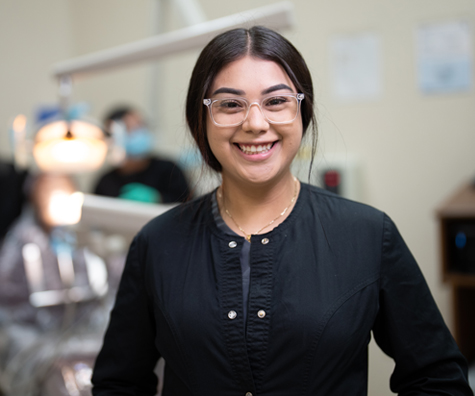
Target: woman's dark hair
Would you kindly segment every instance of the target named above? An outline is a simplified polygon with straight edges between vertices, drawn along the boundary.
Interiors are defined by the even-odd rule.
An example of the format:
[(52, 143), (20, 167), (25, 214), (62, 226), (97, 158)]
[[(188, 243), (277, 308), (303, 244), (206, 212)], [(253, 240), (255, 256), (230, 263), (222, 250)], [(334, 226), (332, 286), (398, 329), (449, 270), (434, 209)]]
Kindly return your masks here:
[(209, 42), (202, 51), (193, 70), (189, 86), (186, 103), (186, 120), (192, 135), (196, 142), (206, 164), (219, 173), (223, 169), (210, 148), (206, 134), (207, 108), (203, 104), (203, 99), (207, 98), (212, 83), (219, 72), (227, 65), (248, 55), (260, 59), (272, 61), (281, 66), (286, 72), (299, 93), (305, 94), (305, 98), (301, 104), (301, 113), (303, 128), (303, 136), (312, 122), (312, 155), (310, 171), (316, 149), (317, 137), (317, 126), (314, 113), (314, 100), (312, 79), (304, 59), (296, 48), (286, 39), (277, 32), (262, 26), (255, 26), (249, 29), (235, 29), (222, 33)]

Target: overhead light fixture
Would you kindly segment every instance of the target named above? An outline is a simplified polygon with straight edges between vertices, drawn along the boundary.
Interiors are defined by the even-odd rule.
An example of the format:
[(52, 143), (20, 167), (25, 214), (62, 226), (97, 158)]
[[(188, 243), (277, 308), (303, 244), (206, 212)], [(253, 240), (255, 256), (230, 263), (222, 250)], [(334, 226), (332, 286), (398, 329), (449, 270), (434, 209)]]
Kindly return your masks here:
[(109, 161), (114, 164), (120, 162), (124, 156), (120, 147), (116, 147), (119, 142), (113, 136), (110, 140), (101, 128), (94, 123), (82, 118), (56, 119), (44, 124), (34, 133), (27, 133), (27, 127), (26, 116), (18, 115), (14, 120), (10, 129), (11, 139), (15, 165), (19, 169), (27, 169), (32, 155), (39, 169), (44, 172), (63, 173), (71, 174), (92, 171), (99, 169), (105, 161), (110, 150), (110, 156)]
[(108, 148), (105, 138), (104, 132), (98, 126), (83, 120), (58, 120), (45, 125), (38, 130), (35, 136), (33, 150), (33, 156), (38, 166), (42, 171), (49, 172), (74, 173), (97, 170), (104, 162)]
[(84, 103), (70, 104), (70, 100), (72, 88), (72, 81), (70, 76), (63, 76), (59, 81), (59, 106), (50, 109), (45, 121), (34, 133), (30, 134), (31, 138), (27, 138), (26, 118), (21, 115), (17, 116), (13, 122), (11, 130), (13, 137), (12, 141), (15, 155), (15, 163), (19, 166), (25, 167), (28, 163), (28, 156), (32, 154), (35, 161), (41, 171), (46, 172), (70, 174), (97, 170), (104, 163), (108, 150), (108, 143), (105, 132), (96, 124), (88, 120), (84, 115), (89, 107)]

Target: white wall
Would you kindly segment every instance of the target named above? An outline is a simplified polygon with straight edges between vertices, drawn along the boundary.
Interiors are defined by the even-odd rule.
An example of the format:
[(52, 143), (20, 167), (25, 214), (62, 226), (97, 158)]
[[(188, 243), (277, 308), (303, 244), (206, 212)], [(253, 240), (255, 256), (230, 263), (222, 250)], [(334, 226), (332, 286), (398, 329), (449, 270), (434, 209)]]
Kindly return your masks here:
[[(362, 197), (364, 201), (385, 211), (394, 219), (422, 269), (445, 318), (450, 321), (450, 295), (440, 279), (435, 208), (455, 188), (475, 176), (475, 110), (475, 92), (427, 96), (420, 93), (416, 85), (414, 40), (416, 27), (422, 23), (464, 19), (474, 26), (475, 8), (470, 0), (401, 0), (396, 2), (388, 0), (311, 0), (295, 0), (297, 27), (284, 33), (303, 53), (313, 74), (319, 111), (321, 142), (318, 158), (324, 158), (334, 152), (359, 156), (362, 166)], [(126, 0), (30, 1), (0, 0), (0, 50), (3, 58), (0, 64), (0, 153), (7, 154), (5, 121), (18, 112), (28, 112), (36, 103), (54, 100), (55, 88), (48, 77), (48, 63), (146, 37), (151, 31), (152, 0)], [(383, 48), (383, 96), (377, 101), (343, 104), (335, 100), (330, 93), (328, 47), (329, 40), (333, 35), (372, 31), (381, 35)], [(190, 73), (197, 55), (196, 51), (159, 62), (162, 78), (158, 91), (158, 105), (155, 111), (160, 121), (159, 150), (177, 153), (187, 140), (183, 112), (183, 105)], [(149, 109), (150, 65), (141, 65), (76, 81), (75, 99), (89, 101), (93, 106), (93, 115), (100, 117), (109, 106), (117, 102), (128, 101), (145, 109)], [(370, 370), (370, 393), (375, 396), (389, 395), (388, 379), (393, 363), (372, 346)], [(232, 2), (212, 0), (200, 0), (208, 17), (212, 19), (273, 2), (269, 0)], [(183, 26), (175, 11), (168, 5), (163, 9), (167, 17), (165, 29), (175, 29)]]

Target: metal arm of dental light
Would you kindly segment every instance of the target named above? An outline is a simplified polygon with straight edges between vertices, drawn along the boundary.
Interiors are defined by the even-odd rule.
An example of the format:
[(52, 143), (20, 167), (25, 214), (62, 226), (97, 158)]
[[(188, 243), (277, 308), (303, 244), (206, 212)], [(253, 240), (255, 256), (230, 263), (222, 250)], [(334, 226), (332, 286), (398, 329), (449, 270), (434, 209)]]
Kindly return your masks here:
[(180, 52), (203, 47), (212, 37), (226, 30), (257, 24), (264, 25), (277, 29), (281, 29), (294, 26), (295, 24), (293, 11), (294, 7), (292, 3), (288, 1), (278, 3), (250, 10), (194, 25), (175, 31), (158, 35), (131, 43), (115, 47), (57, 63), (53, 67), (53, 75), (60, 79), (65, 76), (70, 76), (102, 71), (140, 62), (156, 60)]
[(204, 13), (198, 0), (173, 0), (173, 3), (176, 7), (180, 13), (187, 26), (195, 25), (206, 21), (206, 17)]
[(91, 228), (97, 228), (121, 234), (126, 234), (131, 235), (135, 234), (150, 220), (177, 205), (173, 204), (154, 204), (100, 196), (89, 194), (83, 194), (83, 201), (81, 211), (81, 218), (80, 223)]

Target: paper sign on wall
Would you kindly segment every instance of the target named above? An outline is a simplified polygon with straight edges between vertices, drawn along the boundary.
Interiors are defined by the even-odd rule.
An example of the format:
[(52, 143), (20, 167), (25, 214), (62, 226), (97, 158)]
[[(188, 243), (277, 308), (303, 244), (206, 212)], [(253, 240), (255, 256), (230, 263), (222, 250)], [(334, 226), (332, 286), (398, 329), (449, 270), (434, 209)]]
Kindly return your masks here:
[(382, 93), (381, 39), (378, 35), (371, 33), (363, 33), (355, 35), (335, 37), (330, 42), (330, 72), (332, 76), (332, 91), (334, 96), (338, 99), (346, 101), (377, 99)]
[(465, 22), (459, 21), (455, 22), (442, 23), (420, 26), (417, 31), (417, 42), (416, 46), (418, 66), (417, 64), (418, 82), (421, 91), (428, 94), (435, 93), (444, 93), (470, 90), (472, 83), (472, 45), (471, 30), (469, 24)]

